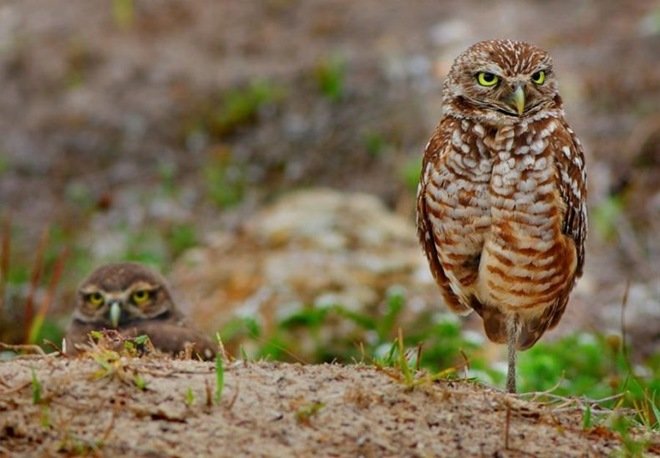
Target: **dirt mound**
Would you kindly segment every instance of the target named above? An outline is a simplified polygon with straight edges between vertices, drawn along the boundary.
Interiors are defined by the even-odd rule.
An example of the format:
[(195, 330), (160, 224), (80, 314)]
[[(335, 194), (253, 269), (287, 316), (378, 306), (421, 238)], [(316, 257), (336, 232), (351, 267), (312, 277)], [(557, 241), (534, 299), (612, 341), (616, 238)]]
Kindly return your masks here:
[[(59, 453), (140, 456), (579, 456), (607, 456), (620, 446), (616, 436), (603, 429), (584, 431), (581, 426), (581, 413), (576, 409), (552, 409), (465, 381), (426, 382), (410, 390), (391, 373), (370, 366), (308, 365), (237, 361), (226, 364), (221, 400), (215, 403), (216, 375), (213, 363), (153, 358), (105, 360), (97, 356), (97, 361), (91, 358), (71, 359), (45, 356), (0, 363), (0, 456), (47, 456)], [(509, 416), (508, 443), (506, 447), (507, 412)]]

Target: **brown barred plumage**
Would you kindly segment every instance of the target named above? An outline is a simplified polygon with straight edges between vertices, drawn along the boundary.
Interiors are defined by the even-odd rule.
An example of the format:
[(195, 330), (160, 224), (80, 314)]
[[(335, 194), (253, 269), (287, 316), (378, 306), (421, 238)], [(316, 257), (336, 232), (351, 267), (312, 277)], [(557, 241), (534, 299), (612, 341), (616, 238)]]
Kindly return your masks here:
[(506, 388), (515, 392), (515, 351), (529, 348), (548, 330), (559, 322), (577, 277), (582, 275), (587, 220), (585, 163), (581, 144), (565, 120), (550, 57), (545, 51), (527, 43), (508, 40), (494, 40), (476, 43), (456, 59), (443, 86), (443, 116), (425, 151), (418, 195), (417, 223), (419, 236), (433, 274), (450, 309), (463, 314), (474, 310), (482, 317), (488, 339), (509, 345), (509, 371)]

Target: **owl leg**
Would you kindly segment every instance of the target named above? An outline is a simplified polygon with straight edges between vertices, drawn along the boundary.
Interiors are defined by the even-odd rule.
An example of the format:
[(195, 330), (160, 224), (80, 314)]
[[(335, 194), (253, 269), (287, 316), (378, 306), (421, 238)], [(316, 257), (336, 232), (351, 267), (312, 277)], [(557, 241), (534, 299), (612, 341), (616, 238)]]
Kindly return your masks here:
[(506, 321), (507, 342), (508, 352), (508, 366), (506, 388), (509, 393), (516, 393), (516, 346), (521, 330), (518, 314), (512, 313), (507, 316)]

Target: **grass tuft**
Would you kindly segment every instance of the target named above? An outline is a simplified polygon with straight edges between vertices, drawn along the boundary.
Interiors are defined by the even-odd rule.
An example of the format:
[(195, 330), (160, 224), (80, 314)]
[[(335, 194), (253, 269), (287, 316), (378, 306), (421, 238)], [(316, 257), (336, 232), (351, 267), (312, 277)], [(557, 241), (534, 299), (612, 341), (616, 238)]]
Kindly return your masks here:
[(31, 379), (32, 399), (32, 403), (36, 405), (42, 403), (42, 398), (43, 388), (41, 383), (38, 379), (34, 368), (31, 368)]
[(216, 379), (214, 397), (214, 402), (217, 406), (220, 404), (224, 387), (224, 370), (222, 353), (218, 352), (215, 359), (215, 369)]
[(621, 447), (614, 455), (627, 458), (642, 458), (646, 456), (646, 452), (651, 443), (643, 437), (641, 437), (633, 432), (634, 426), (634, 421), (624, 415), (616, 414), (610, 425), (613, 430), (619, 434), (621, 441)]
[(338, 56), (334, 56), (322, 60), (318, 62), (314, 70), (314, 79), (321, 94), (327, 99), (333, 102), (336, 102), (343, 98), (346, 91), (346, 63), (344, 59)]
[(98, 366), (97, 370), (92, 373), (91, 377), (96, 380), (105, 378), (116, 379), (125, 384), (136, 388), (141, 391), (148, 390), (148, 383), (131, 362), (131, 358), (145, 354), (149, 354), (156, 351), (147, 336), (140, 336), (130, 339), (124, 338), (118, 331), (109, 330), (93, 331), (89, 333), (92, 341), (85, 353), (94, 360)]
[(325, 408), (325, 404), (321, 402), (316, 401), (304, 405), (297, 409), (295, 413), (295, 418), (298, 423), (306, 426), (310, 426), (312, 418), (319, 413), (321, 409)]
[(145, 391), (147, 388), (147, 383), (145, 379), (138, 373), (135, 373), (133, 382), (136, 387), (140, 390)]
[(585, 408), (583, 414), (583, 429), (588, 429), (592, 427), (591, 405), (591, 404), (588, 403)]
[(195, 403), (196, 399), (195, 394), (191, 387), (188, 387), (184, 395), (184, 401), (187, 407), (192, 407)]

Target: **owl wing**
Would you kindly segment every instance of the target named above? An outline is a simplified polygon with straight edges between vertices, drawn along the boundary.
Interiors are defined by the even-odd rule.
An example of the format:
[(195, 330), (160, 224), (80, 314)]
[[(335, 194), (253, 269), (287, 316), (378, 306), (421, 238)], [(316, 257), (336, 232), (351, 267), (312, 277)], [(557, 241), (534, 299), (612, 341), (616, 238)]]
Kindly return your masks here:
[(451, 146), (450, 136), (441, 134), (442, 123), (429, 142), (425, 150), (422, 166), (422, 170), (417, 192), (417, 213), (416, 217), (418, 237), (428, 261), (433, 276), (440, 289), (446, 304), (455, 312), (462, 313), (470, 311), (469, 307), (465, 306), (451, 288), (450, 283), (439, 258), (432, 224), (429, 218), (429, 211), (427, 205), (427, 186), (431, 169), (438, 160), (442, 160), (443, 153)]
[(565, 210), (562, 228), (562, 232), (572, 240), (575, 246), (576, 256), (576, 271), (552, 307), (548, 307), (540, 317), (526, 324), (522, 331), (518, 345), (520, 349), (526, 349), (533, 345), (547, 329), (552, 329), (558, 324), (567, 306), (569, 294), (573, 287), (576, 279), (582, 275), (585, 257), (584, 245), (587, 231), (586, 191), (586, 178), (584, 156), (582, 145), (570, 127), (562, 120), (562, 128), (554, 132), (552, 148), (556, 155), (557, 179), (560, 194)]
[(587, 229), (587, 219), (586, 200), (587, 194), (584, 152), (581, 143), (569, 126), (562, 119), (563, 129), (554, 138), (554, 148), (561, 157), (556, 160), (560, 195), (566, 207), (562, 229), (564, 233), (573, 239), (576, 248), (577, 258), (576, 277), (581, 277), (583, 270), (585, 254), (584, 247)]
[(568, 302), (569, 294), (575, 284), (575, 280), (582, 275), (585, 257), (584, 247), (587, 230), (587, 220), (586, 199), (587, 195), (584, 153), (581, 143), (567, 123), (561, 119), (563, 129), (557, 131), (553, 139), (553, 148), (557, 155), (556, 160), (560, 195), (565, 207), (565, 211), (562, 228), (563, 233), (571, 239), (575, 245), (576, 255), (576, 268), (574, 276), (568, 283), (566, 288), (553, 307), (546, 310), (544, 318), (548, 324), (546, 329), (552, 329), (558, 324), (564, 312)]
[(175, 313), (164, 318), (156, 318), (137, 322), (131, 325), (131, 333), (137, 335), (148, 335), (154, 347), (163, 352), (176, 355), (182, 352), (186, 349), (186, 345), (192, 345), (193, 355), (201, 357), (203, 359), (212, 359), (217, 351), (217, 348), (209, 338), (200, 331), (196, 329), (178, 314)]

